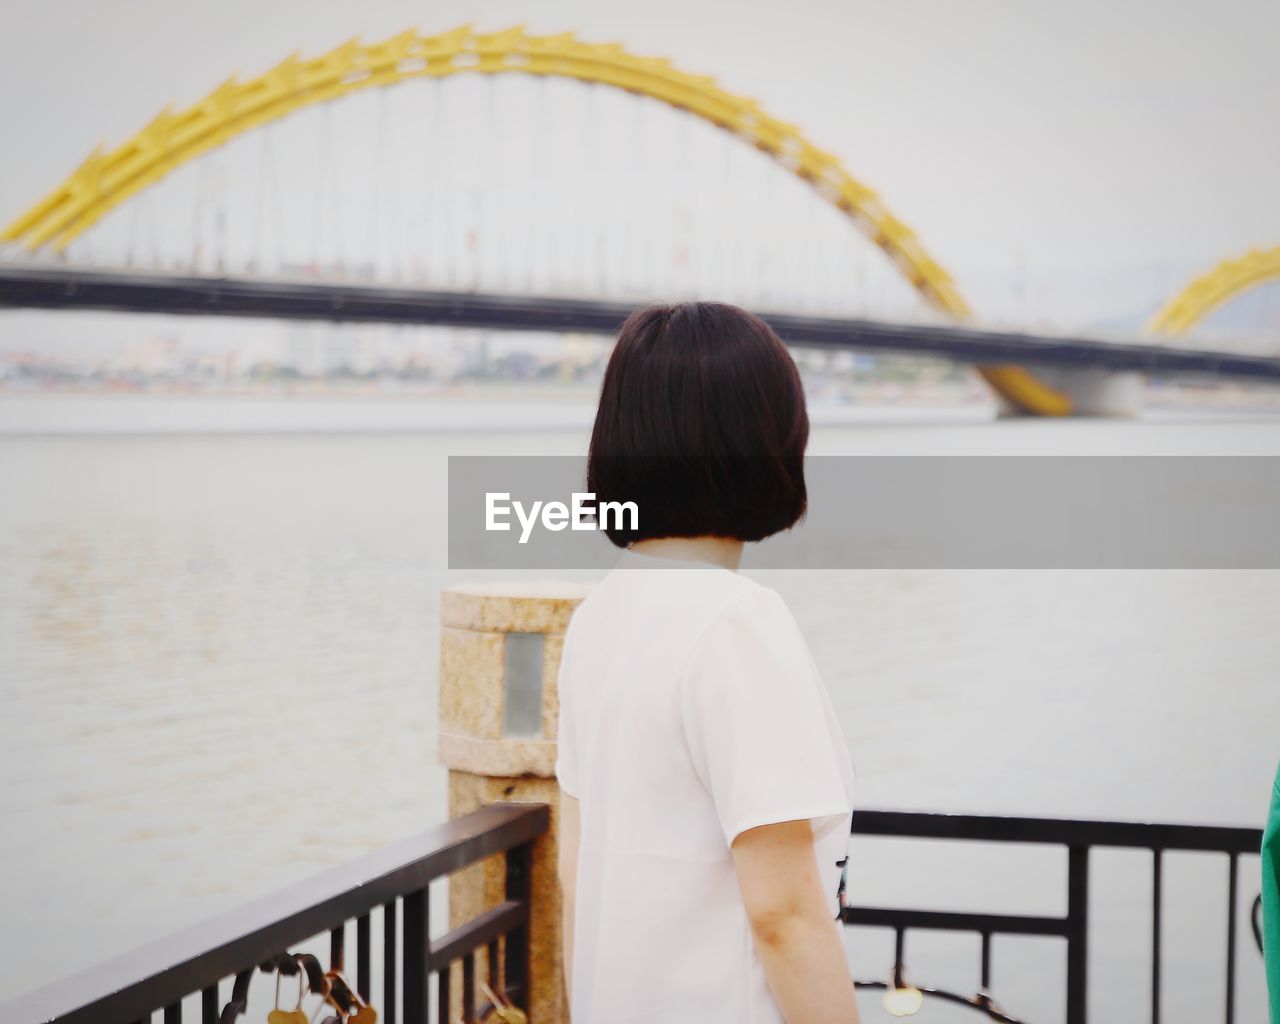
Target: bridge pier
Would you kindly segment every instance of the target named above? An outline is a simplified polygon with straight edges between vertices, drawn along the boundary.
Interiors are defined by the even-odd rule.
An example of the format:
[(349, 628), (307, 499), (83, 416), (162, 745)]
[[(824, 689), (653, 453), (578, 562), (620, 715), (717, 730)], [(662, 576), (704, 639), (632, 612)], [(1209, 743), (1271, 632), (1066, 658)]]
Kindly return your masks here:
[[(1072, 403), (1071, 415), (1078, 416), (1120, 418), (1131, 418), (1139, 416), (1143, 410), (1145, 394), (1145, 375), (1139, 372), (1117, 372), (1098, 369), (1082, 369), (1063, 367), (1042, 367), (1036, 369), (1036, 377), (1050, 387), (1067, 395)], [(1001, 398), (1001, 415), (1007, 415), (1020, 413)]]

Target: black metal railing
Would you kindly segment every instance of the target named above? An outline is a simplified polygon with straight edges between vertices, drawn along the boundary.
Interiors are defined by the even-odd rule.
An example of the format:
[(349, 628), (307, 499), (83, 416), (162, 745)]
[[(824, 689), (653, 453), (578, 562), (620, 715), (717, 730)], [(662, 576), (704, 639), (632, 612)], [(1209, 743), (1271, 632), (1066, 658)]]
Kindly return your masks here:
[[(185, 1009), (203, 1024), (232, 1024), (248, 1010), (250, 985), (257, 972), (299, 975), (299, 991), (318, 992), (326, 973), (312, 954), (293, 952), (297, 946), (327, 937), (329, 968), (345, 986), (344, 969), (353, 966), (351, 988), (364, 1000), (376, 993), (379, 1024), (452, 1023), (451, 1001), (462, 1004), (464, 1020), (483, 1019), (491, 1002), (477, 1000), (477, 989), (529, 1004), (529, 933), (533, 842), (550, 828), (546, 805), (495, 804), (282, 890), (257, 901), (0, 1006), (3, 1024), (135, 1024), (162, 1013), (164, 1024), (182, 1024)], [(1050, 936), (1066, 941), (1066, 1019), (1069, 1024), (1085, 1023), (1088, 993), (1090, 850), (1101, 847), (1147, 850), (1152, 855), (1151, 1021), (1160, 1024), (1163, 858), (1170, 850), (1222, 853), (1227, 865), (1226, 1022), (1234, 1021), (1240, 856), (1259, 854), (1261, 829), (864, 810), (853, 815), (853, 836), (1055, 845), (1066, 850), (1066, 914), (1057, 916), (848, 905), (840, 915), (847, 926), (891, 929), (895, 937), (894, 966), (888, 979), (858, 981), (859, 987), (887, 989), (907, 999), (935, 997), (970, 1006), (994, 1020), (1016, 1022), (1013, 1009), (999, 1006), (990, 993), (992, 937), (997, 935)], [(981, 941), (978, 991), (972, 995), (909, 984), (904, 973), (905, 935), (914, 930), (977, 934)], [(497, 855), (505, 855), (503, 900), (432, 941), (430, 883)], [(459, 964), (462, 992), (453, 991)]]
[[(132, 1024), (162, 1012), (164, 1024), (183, 1024), (184, 1001), (201, 1024), (230, 1024), (247, 1011), (250, 985), (256, 971), (325, 977), (314, 956), (290, 954), (293, 948), (328, 934), (329, 967), (345, 985), (344, 968), (353, 967), (353, 988), (367, 999), (373, 986), (375, 961), (379, 970), (377, 1016), (380, 1024), (450, 1021), (451, 978), (456, 963), (462, 963), (463, 1006), (477, 1008), (476, 987), (489, 987), (527, 1005), (529, 986), (530, 873), (533, 842), (550, 828), (546, 805), (495, 804), (293, 885), (264, 898), (0, 1006), (3, 1024)], [(434, 940), (430, 937), (430, 883), (501, 853), (506, 855), (504, 900)], [(353, 956), (348, 957), (348, 930), (355, 932)], [(489, 978), (478, 976), (481, 956)], [(380, 924), (380, 942), (375, 942), (374, 920)]]
[[(1228, 889), (1225, 913), (1227, 925), (1225, 1021), (1234, 1024), (1236, 1004), (1235, 984), (1238, 922), (1239, 857), (1259, 854), (1263, 830), (1253, 828), (864, 810), (853, 815), (853, 836), (868, 836), (1057, 845), (1067, 851), (1065, 916), (1018, 915), (859, 906), (846, 906), (841, 915), (845, 925), (889, 928), (895, 931), (895, 963), (889, 980), (859, 982), (859, 987), (901, 990), (903, 998), (915, 998), (915, 993), (965, 1003), (999, 1021), (1016, 1021), (991, 998), (991, 940), (993, 935), (1054, 936), (1066, 942), (1066, 1024), (1085, 1024), (1087, 1012), (1090, 872), (1090, 850), (1101, 847), (1147, 850), (1152, 854), (1152, 905), (1150, 999), (1152, 1024), (1159, 1024), (1161, 1016), (1163, 857), (1169, 851), (1215, 852), (1224, 855)], [(970, 997), (937, 989), (909, 988), (903, 969), (905, 934), (911, 930), (977, 933), (981, 940), (978, 992)]]

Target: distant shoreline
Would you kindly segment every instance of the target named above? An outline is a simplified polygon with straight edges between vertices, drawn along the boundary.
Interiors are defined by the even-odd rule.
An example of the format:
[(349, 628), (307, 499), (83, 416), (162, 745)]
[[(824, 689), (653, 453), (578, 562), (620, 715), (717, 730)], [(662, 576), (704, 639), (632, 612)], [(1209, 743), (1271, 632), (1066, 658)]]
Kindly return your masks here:
[[(403, 386), (399, 382), (338, 385), (324, 382), (292, 382), (284, 385), (214, 386), (157, 383), (145, 388), (120, 388), (48, 386), (12, 386), (0, 380), (0, 402), (12, 399), (147, 399), (364, 402), (389, 402), (513, 400), (532, 403), (595, 402), (599, 383), (523, 382), (453, 382)], [(835, 387), (822, 383), (810, 393), (810, 405), (885, 407), (990, 406), (991, 400), (985, 389), (973, 382), (907, 383), (872, 381)], [(1146, 404), (1152, 408), (1174, 407), (1280, 410), (1280, 390), (1223, 385), (1168, 385), (1157, 382), (1147, 389)]]
[[(129, 390), (0, 388), (0, 438), (166, 436), (448, 434), (589, 432), (595, 415), (596, 385), (586, 382), (466, 382), (430, 388), (313, 387), (292, 385), (288, 388)], [(995, 424), (1000, 414), (990, 395), (977, 382), (942, 382), (926, 385), (903, 385), (879, 382), (856, 389), (819, 386), (810, 397), (810, 419), (815, 429), (869, 426), (954, 425)], [(1164, 387), (1149, 388), (1142, 423), (1274, 420), (1280, 416), (1280, 396), (1246, 389)]]
[[(573, 431), (587, 433), (595, 416), (596, 396), (594, 389), (581, 388), (552, 395), (540, 390), (484, 389), (461, 393), (374, 398), (344, 394), (275, 395), (109, 394), (86, 392), (0, 392), (0, 437), (122, 435), (456, 433)], [(812, 402), (810, 408), (811, 420), (816, 427), (858, 423), (985, 422), (996, 417), (992, 403), (934, 401), (926, 402), (868, 404)]]
[[(322, 382), (293, 382), (286, 384), (237, 385), (208, 387), (181, 383), (170, 384), (158, 383), (142, 388), (43, 386), (12, 387), (0, 382), (0, 400), (16, 397), (141, 399), (145, 398), (307, 400), (378, 402), (391, 401), (513, 399), (532, 402), (595, 401), (600, 382), (578, 383), (545, 382), (463, 382), (405, 385), (394, 382), (387, 383), (334, 384)], [(847, 404), (962, 404), (985, 405), (990, 401), (981, 388), (968, 383), (943, 384), (901, 384), (890, 382), (870, 382), (837, 388), (823, 385), (816, 389), (816, 400)]]

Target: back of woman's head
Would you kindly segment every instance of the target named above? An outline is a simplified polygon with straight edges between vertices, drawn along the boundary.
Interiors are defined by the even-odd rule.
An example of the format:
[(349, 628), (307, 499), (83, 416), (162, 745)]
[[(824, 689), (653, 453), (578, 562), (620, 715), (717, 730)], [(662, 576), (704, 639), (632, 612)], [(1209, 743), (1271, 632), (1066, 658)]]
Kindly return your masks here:
[(809, 429), (802, 385), (792, 357), (778, 337), (758, 316), (724, 303), (691, 302), (638, 309), (624, 323), (606, 370), (590, 448), (588, 487), (598, 502), (635, 501), (639, 511), (637, 530), (619, 529), (606, 521), (606, 533), (620, 547), (641, 539), (711, 535), (755, 542), (794, 525), (804, 514), (807, 500), (802, 462)]

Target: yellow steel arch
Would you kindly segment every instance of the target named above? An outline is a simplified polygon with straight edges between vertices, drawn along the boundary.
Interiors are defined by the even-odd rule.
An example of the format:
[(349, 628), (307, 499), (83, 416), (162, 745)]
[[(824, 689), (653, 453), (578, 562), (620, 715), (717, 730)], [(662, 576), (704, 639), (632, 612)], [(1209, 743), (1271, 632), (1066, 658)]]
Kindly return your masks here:
[[(724, 91), (710, 78), (686, 74), (664, 59), (635, 56), (615, 44), (589, 44), (569, 34), (534, 36), (519, 27), (482, 35), (465, 26), (430, 37), (411, 30), (379, 43), (363, 45), (354, 39), (317, 58), (299, 59), (295, 54), (257, 78), (239, 82), (234, 76), (203, 99), (183, 111), (164, 110), (130, 140), (109, 152), (98, 148), (66, 180), (7, 227), (0, 239), (22, 243), (32, 250), (48, 246), (60, 251), (115, 207), (181, 165), (244, 132), (308, 106), (366, 88), (386, 86), (410, 78), (510, 72), (576, 78), (646, 95), (698, 116), (752, 144), (811, 185), (877, 245), (932, 307), (963, 318), (971, 312), (949, 276), (926, 252), (910, 228), (890, 213), (871, 189), (851, 176), (835, 156), (810, 143), (795, 126), (765, 113), (754, 100)], [(981, 372), (996, 391), (1024, 411), (1052, 416), (1071, 412), (1071, 400), (1018, 366), (984, 367)]]
[(1234, 298), (1269, 281), (1280, 280), (1280, 246), (1269, 250), (1253, 250), (1240, 257), (1226, 260), (1207, 272), (1193, 279), (1160, 309), (1149, 324), (1149, 330), (1153, 333), (1172, 335), (1186, 332), (1217, 308)]

